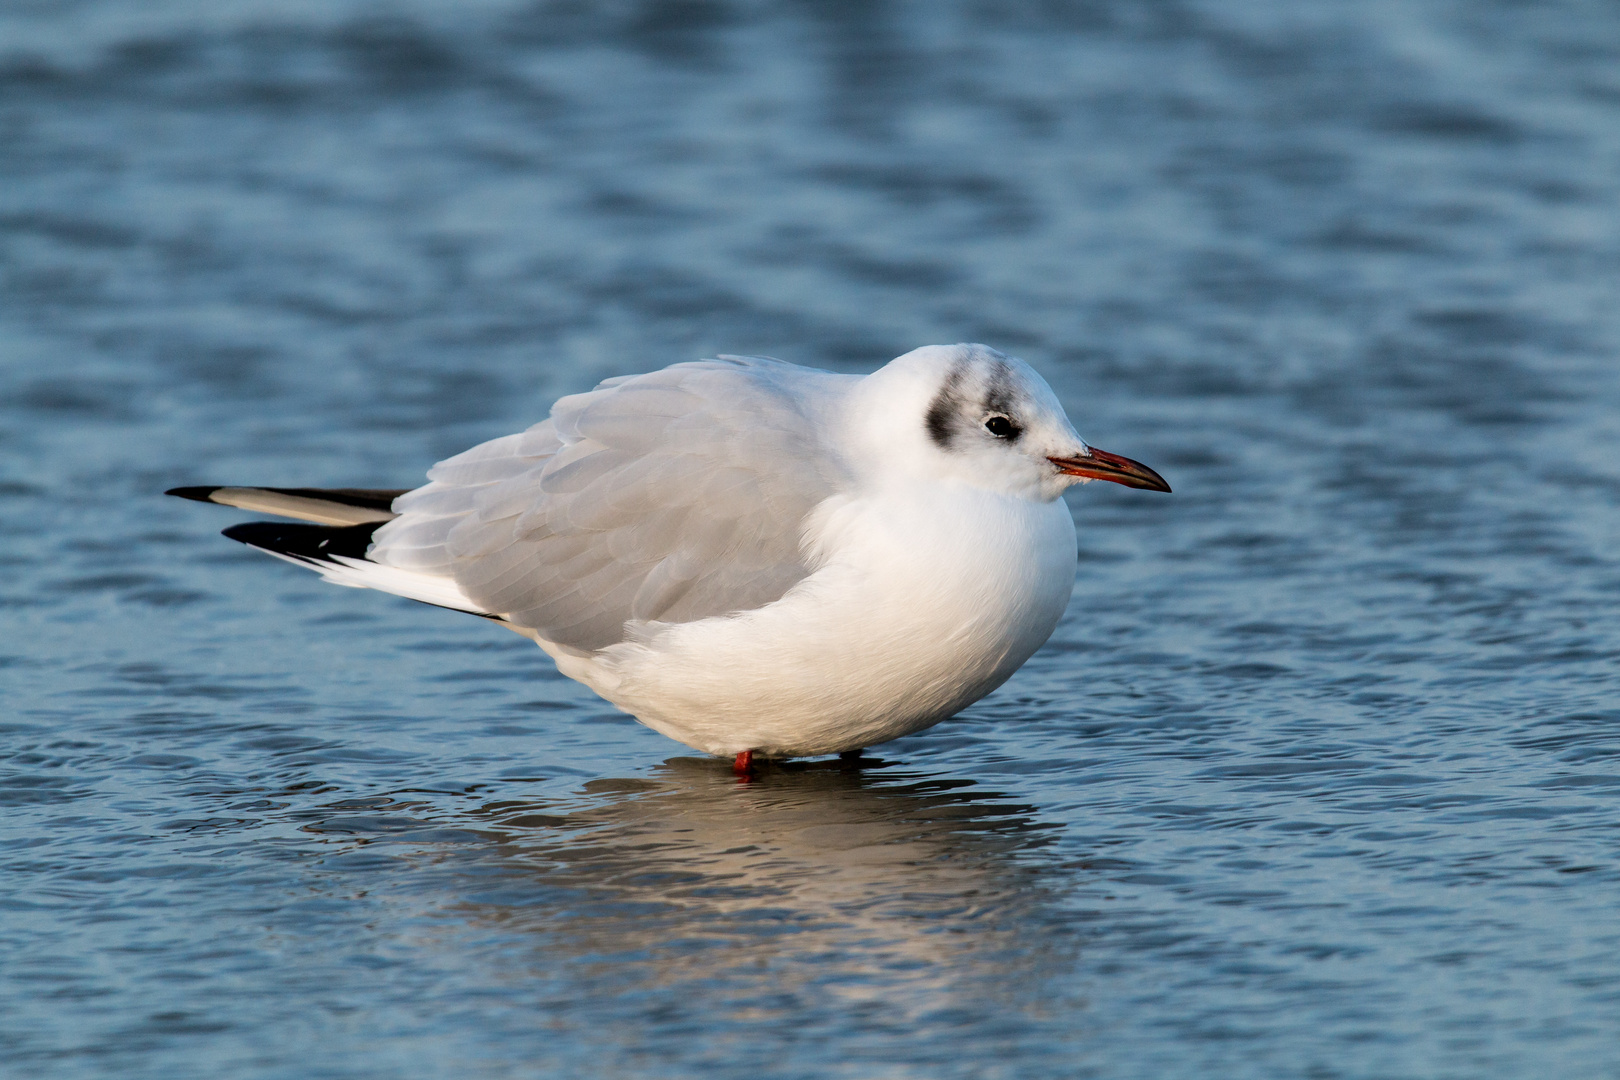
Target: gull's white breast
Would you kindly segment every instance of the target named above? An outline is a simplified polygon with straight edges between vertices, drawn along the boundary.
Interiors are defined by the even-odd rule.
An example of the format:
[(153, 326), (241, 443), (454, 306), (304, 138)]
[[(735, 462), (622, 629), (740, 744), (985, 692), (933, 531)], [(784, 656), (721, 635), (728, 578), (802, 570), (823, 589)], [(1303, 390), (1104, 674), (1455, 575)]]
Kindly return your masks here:
[(748, 749), (771, 755), (811, 755), (860, 748), (927, 728), (998, 687), (1049, 637), (1066, 607), (1073, 581), (1077, 546), (1073, 522), (1063, 501), (1038, 501), (958, 484), (935, 484), (831, 497), (816, 510), (805, 533), (818, 568), (778, 600), (755, 610), (675, 624), (653, 622), (632, 627), (632, 639), (589, 654), (543, 645), (563, 670), (656, 730), (708, 753), (731, 755)]

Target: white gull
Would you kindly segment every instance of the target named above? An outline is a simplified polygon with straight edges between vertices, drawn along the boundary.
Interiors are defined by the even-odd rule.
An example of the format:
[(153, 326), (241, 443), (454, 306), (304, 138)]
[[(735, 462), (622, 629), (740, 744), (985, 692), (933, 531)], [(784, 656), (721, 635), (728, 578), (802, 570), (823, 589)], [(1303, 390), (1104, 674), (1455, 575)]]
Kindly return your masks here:
[(319, 524), (247, 523), (225, 535), (319, 572), (328, 580), (487, 616), (535, 640), (563, 671), (651, 728), (704, 752), (731, 757), (745, 774), (753, 759), (857, 751), (934, 725), (997, 688), (1047, 640), (1068, 604), (1076, 562), (1076, 533), (1061, 492), (1093, 478), (1169, 492), (1161, 476), (1140, 463), (1090, 447), (1075, 432), (1049, 385), (1028, 365), (980, 344), (920, 347), (865, 377), (834, 374), (764, 358), (727, 356), (614, 379), (556, 402), (548, 419), (520, 433), (486, 442), (433, 467), (426, 485), (409, 491), (192, 487), (169, 493)]

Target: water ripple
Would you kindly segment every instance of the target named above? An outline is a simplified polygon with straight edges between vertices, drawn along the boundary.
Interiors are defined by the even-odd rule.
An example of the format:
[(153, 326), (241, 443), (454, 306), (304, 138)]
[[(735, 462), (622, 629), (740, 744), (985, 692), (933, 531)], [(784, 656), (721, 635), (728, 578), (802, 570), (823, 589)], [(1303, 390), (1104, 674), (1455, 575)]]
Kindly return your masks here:
[[(0, 675), (8, 708), (0, 720), (0, 1063), (27, 1076), (357, 1076), (1496, 1077), (1613, 1075), (1620, 961), (1614, 918), (1620, 502), (1615, 123), (1620, 24), (1602, 5), (974, 3), (338, 3), (107, 1), (0, 12)], [(402, 600), (329, 588), (214, 536), (229, 520), (156, 493), (203, 482), (408, 486), (435, 460), (537, 420), (551, 399), (608, 376), (728, 350), (861, 371), (922, 342), (977, 339), (1023, 354), (1047, 373), (1086, 436), (1166, 470), (1174, 499), (1086, 488), (1072, 498), (1082, 539), (1074, 603), (1051, 643), (1005, 688), (952, 722), (846, 762), (774, 768), (748, 786), (612, 712), (512, 635)]]

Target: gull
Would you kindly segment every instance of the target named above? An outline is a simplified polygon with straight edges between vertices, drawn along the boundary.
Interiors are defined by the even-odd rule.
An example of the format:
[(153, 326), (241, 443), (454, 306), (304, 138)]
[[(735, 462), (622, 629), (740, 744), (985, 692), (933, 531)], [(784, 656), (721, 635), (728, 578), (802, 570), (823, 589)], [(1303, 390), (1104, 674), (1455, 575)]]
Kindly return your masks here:
[(1078, 557), (1074, 520), (1060, 496), (1070, 485), (1098, 480), (1169, 493), (1163, 477), (1139, 462), (1089, 446), (1076, 432), (1051, 388), (1029, 365), (982, 344), (916, 348), (866, 376), (836, 374), (762, 357), (722, 356), (604, 381), (590, 392), (559, 398), (546, 421), (439, 462), (415, 490), (183, 487), (168, 494), (304, 521), (239, 523), (223, 535), (317, 572), (334, 584), (374, 589), (488, 618), (534, 640), (563, 672), (652, 729), (708, 754), (728, 757), (745, 779), (760, 758), (847, 754), (931, 727), (998, 688), (1050, 637), (1069, 601)]

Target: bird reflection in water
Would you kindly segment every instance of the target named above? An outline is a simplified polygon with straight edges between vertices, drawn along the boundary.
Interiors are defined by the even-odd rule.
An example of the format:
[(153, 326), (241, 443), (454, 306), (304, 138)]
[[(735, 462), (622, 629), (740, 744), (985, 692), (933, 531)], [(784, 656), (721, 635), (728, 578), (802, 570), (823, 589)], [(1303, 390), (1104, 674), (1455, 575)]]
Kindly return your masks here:
[[(1042, 971), (1073, 970), (1071, 940), (1047, 887), (1044, 853), (1055, 828), (1038, 822), (1035, 811), (964, 780), (839, 761), (770, 765), (744, 786), (711, 759), (675, 758), (644, 779), (594, 780), (569, 800), (499, 800), (432, 825), (473, 831), (479, 840), (440, 848), (449, 857), (433, 862), (434, 894), (456, 893), (438, 929), (465, 960), (469, 948), (487, 953), (491, 975), (567, 980), (569, 997), (589, 996), (599, 1023), (601, 996), (660, 987), (660, 1009), (701, 1013), (705, 1023), (815, 1017), (830, 1023), (961, 1022), (999, 1010), (1040, 1010)], [(429, 838), (414, 829), (394, 835), (408, 844)]]

